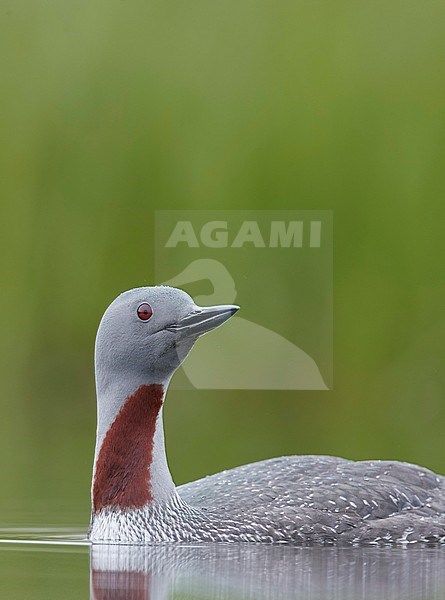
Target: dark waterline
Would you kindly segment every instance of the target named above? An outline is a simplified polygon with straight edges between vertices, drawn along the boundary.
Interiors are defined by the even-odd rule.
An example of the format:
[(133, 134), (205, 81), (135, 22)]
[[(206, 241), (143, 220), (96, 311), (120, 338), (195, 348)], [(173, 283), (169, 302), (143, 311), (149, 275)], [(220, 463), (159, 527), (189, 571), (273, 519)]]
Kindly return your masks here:
[[(14, 572), (6, 575), (6, 587), (14, 592), (9, 597), (44, 598), (44, 590), (50, 590), (53, 582), (63, 586), (64, 577), (68, 588), (73, 581), (82, 580), (85, 588), (89, 578), (90, 597), (95, 600), (138, 599), (161, 600), (178, 597), (190, 597), (226, 599), (283, 599), (303, 598), (308, 600), (325, 598), (334, 599), (437, 599), (445, 597), (445, 547), (368, 548), (302, 547), (223, 544), (199, 545), (125, 546), (90, 545), (81, 529), (51, 528), (41, 529), (9, 528), (0, 530), (0, 560), (8, 559), (19, 566), (25, 555), (31, 553), (36, 560), (49, 551), (53, 555), (66, 555), (63, 572), (36, 573), (33, 589), (36, 595), (29, 595), (28, 588), (20, 596), (20, 580), (13, 582)], [(84, 597), (72, 588), (70, 597)], [(73, 557), (80, 553), (81, 562)]]

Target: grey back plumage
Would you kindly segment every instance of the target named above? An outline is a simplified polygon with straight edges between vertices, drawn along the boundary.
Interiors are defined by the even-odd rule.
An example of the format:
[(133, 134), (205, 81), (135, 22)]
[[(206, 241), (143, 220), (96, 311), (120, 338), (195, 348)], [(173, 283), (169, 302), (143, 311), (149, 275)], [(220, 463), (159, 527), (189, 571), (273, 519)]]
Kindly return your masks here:
[(231, 535), (241, 539), (253, 530), (257, 532), (258, 541), (290, 543), (359, 543), (382, 544), (421, 542), (445, 542), (445, 478), (417, 465), (391, 461), (367, 461), (355, 462), (339, 458), (323, 456), (291, 456), (276, 458), (231, 469), (179, 487), (177, 491), (186, 503), (223, 523), (230, 522)]

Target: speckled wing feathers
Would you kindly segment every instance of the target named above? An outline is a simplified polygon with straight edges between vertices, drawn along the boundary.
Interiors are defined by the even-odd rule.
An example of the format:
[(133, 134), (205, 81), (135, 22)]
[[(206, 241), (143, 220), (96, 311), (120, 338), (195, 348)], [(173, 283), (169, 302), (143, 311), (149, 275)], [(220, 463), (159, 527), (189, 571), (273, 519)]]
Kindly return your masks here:
[(339, 458), (322, 456), (293, 456), (271, 459), (225, 471), (179, 487), (177, 492), (191, 506), (220, 519), (238, 523), (241, 529), (261, 526), (261, 531), (267, 531), (273, 541), (296, 543), (397, 543), (445, 541), (445, 478), (419, 466), (393, 461), (367, 461), (355, 462)]

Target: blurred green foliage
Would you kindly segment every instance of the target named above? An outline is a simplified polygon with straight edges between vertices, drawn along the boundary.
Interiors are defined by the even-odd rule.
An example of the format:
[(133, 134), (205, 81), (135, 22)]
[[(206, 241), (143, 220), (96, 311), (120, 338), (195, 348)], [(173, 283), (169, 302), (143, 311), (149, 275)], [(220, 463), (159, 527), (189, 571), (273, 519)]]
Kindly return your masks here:
[(123, 289), (154, 283), (154, 209), (334, 209), (334, 392), (170, 392), (165, 414), (168, 457), (177, 484), (240, 463), (288, 453), (336, 454), (356, 459), (385, 457), (413, 461), (445, 473), (445, 369), (443, 364), (445, 331), (444, 175), (443, 148), (445, 133), (445, 4), (439, 0), (394, 2), (190, 1), (35, 2), (20, 0), (2, 3), (0, 26), (2, 93), (0, 97), (1, 231), (1, 481), (0, 509), (3, 523), (88, 523), (89, 491), (95, 432), (95, 403), (92, 355), (96, 327), (107, 304)]

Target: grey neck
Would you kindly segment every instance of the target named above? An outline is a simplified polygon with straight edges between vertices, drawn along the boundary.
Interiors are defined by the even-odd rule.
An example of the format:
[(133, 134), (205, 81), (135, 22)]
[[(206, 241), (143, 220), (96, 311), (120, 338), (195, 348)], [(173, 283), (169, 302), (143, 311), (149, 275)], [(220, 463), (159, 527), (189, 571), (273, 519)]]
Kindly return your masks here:
[[(127, 377), (123, 374), (111, 381), (107, 379), (101, 379), (100, 374), (96, 370), (97, 414), (97, 425), (93, 475), (93, 487), (98, 456), (106, 435), (126, 401), (140, 386), (149, 385), (155, 382), (148, 382), (146, 376), (142, 375), (138, 376), (133, 373)], [(152, 461), (149, 467), (150, 473), (151, 494), (155, 503), (161, 503), (166, 502), (176, 495), (176, 488), (171, 476), (166, 457), (163, 424), (162, 406), (157, 416), (153, 439)], [(165, 398), (170, 378), (155, 383), (162, 384)]]

